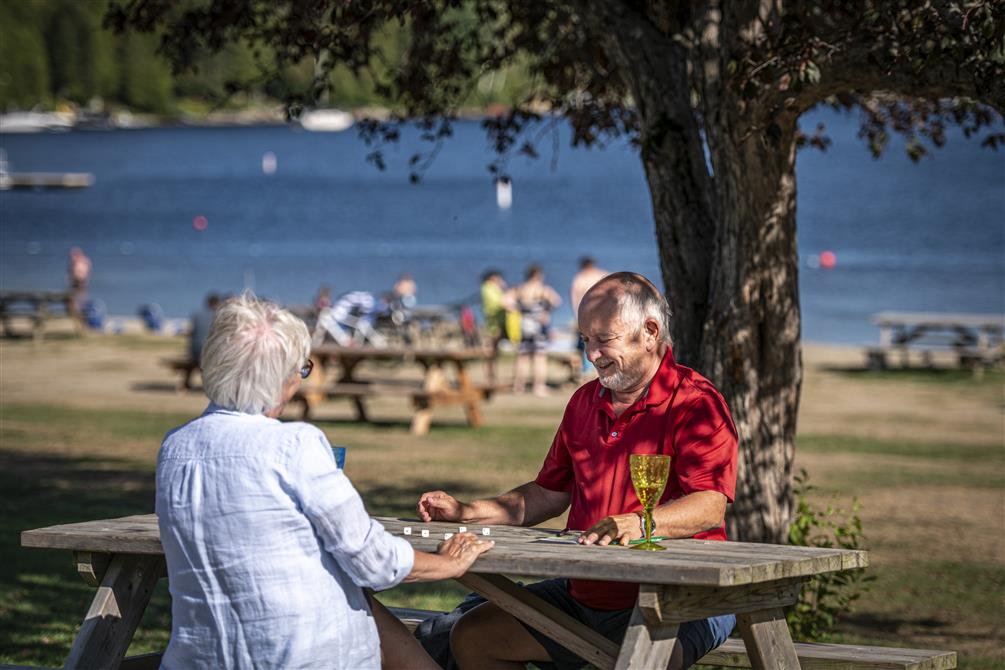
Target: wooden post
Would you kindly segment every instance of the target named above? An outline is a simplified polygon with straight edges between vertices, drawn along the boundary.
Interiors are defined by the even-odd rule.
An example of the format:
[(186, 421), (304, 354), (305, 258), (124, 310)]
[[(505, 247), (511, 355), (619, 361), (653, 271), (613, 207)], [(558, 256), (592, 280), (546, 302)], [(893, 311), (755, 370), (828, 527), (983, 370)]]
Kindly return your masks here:
[(482, 424), (480, 411), (481, 395), (474, 387), (466, 370), (464, 361), (458, 359), (454, 361), (456, 367), (459, 393), (461, 394), (463, 405), (468, 423), (471, 427), (478, 427)]
[(676, 639), (678, 628), (677, 624), (655, 627), (647, 625), (637, 608), (633, 613), (615, 666), (616, 670), (630, 670), (663, 669), (668, 666)]
[(92, 668), (96, 669), (117, 668), (123, 659), (152, 594), (153, 587), (164, 572), (164, 557), (159, 555), (131, 555), (120, 554), (113, 555), (63, 668)]
[(745, 643), (752, 670), (799, 670), (800, 665), (782, 608), (769, 609), (737, 615), (737, 626)]

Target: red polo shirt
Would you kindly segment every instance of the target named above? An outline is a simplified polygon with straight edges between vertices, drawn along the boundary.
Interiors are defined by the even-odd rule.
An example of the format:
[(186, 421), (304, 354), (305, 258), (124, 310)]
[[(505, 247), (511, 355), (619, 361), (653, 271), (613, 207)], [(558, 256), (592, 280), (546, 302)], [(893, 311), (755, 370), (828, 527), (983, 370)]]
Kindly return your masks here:
[[(664, 454), (672, 457), (668, 483), (660, 503), (698, 491), (719, 491), (732, 503), (735, 490), (737, 455), (737, 433), (724, 399), (708, 380), (689, 368), (677, 364), (669, 349), (646, 393), (616, 418), (610, 392), (595, 379), (578, 389), (568, 404), (561, 424), (535, 482), (544, 488), (572, 494), (567, 527), (584, 531), (604, 517), (643, 510), (631, 484), (629, 454)], [(570, 579), (570, 594), (579, 602), (594, 609), (613, 610), (633, 608), (639, 590), (636, 584)], [(726, 540), (725, 526), (694, 535), (697, 539)]]

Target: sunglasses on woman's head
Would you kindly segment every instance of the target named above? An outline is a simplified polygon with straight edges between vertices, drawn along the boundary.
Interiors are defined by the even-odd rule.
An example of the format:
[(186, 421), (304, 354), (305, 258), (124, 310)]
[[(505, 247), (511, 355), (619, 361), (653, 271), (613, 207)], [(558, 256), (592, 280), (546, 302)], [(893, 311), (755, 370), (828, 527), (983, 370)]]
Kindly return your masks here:
[(309, 359), (305, 363), (300, 370), (300, 374), (302, 379), (308, 378), (314, 368), (314, 364), (313, 360)]

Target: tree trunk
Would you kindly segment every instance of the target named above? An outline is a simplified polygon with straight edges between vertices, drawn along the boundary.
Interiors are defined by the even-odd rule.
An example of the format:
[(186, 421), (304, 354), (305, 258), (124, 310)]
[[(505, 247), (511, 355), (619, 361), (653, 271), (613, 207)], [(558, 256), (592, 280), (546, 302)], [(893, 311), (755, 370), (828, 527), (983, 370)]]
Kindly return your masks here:
[[(785, 543), (793, 510), (792, 487), (792, 462), (802, 373), (796, 232), (795, 117), (787, 120), (774, 142), (756, 136), (740, 141), (733, 130), (713, 152), (720, 209), (710, 281), (710, 309), (705, 318), (699, 369), (711, 378), (729, 402), (740, 437), (738, 485), (728, 524), (731, 537), (736, 539)], [(709, 129), (709, 136), (728, 129)]]
[[(651, 194), (664, 284), (674, 313), (672, 328), (675, 356), (713, 381), (730, 407), (740, 438), (737, 492), (726, 521), (731, 539), (785, 543), (792, 512), (792, 464), (801, 375), (800, 326), (795, 215), (795, 153), (796, 113), (780, 116), (769, 129), (753, 131), (757, 107), (728, 95), (718, 74), (723, 57), (719, 46), (732, 35), (720, 39), (717, 13), (701, 34), (702, 49), (688, 49), (629, 12), (604, 5), (605, 45), (632, 93), (640, 114), (642, 157)], [(696, 86), (702, 90), (703, 117), (699, 120), (690, 95)], [(709, 150), (711, 174), (706, 166), (705, 147)]]

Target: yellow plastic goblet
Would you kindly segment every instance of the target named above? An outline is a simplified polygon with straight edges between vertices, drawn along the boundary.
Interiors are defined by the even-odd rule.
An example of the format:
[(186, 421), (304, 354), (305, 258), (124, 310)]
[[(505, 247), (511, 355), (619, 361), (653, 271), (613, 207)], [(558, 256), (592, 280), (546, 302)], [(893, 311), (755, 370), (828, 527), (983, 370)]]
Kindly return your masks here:
[(630, 458), (630, 466), (632, 482), (639, 500), (645, 510), (645, 541), (630, 548), (635, 549), (653, 551), (659, 551), (667, 549), (652, 541), (653, 529), (654, 524), (652, 514), (653, 509), (664, 491), (667, 482), (671, 460), (669, 456), (663, 455), (654, 455), (632, 454)]

